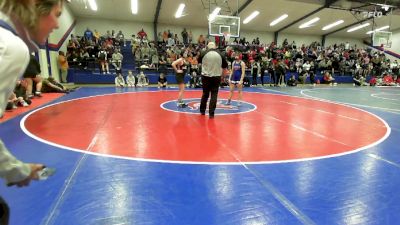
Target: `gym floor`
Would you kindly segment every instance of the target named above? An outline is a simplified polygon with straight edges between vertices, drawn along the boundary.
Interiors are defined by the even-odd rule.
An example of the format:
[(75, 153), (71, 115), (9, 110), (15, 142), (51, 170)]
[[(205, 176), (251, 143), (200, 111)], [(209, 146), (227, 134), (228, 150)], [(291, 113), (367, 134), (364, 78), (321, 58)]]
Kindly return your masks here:
[(268, 88), (259, 87), (246, 88), (239, 106), (236, 91), (232, 105), (225, 105), (229, 93), (226, 88), (220, 90), (215, 119), (211, 119), (198, 113), (201, 89), (187, 89), (184, 97), (188, 108), (176, 108), (177, 89), (94, 87), (83, 87), (46, 105), (0, 124), (0, 136), (12, 153), (24, 162), (39, 162), (56, 169), (56, 173), (46, 180), (34, 182), (27, 188), (0, 187), (1, 195), (10, 204), (12, 225), (63, 225), (180, 224), (184, 225), (283, 224), (397, 224), (400, 219), (400, 156), (399, 152), (400, 120), (400, 88), (355, 87), (340, 85), (336, 87)]

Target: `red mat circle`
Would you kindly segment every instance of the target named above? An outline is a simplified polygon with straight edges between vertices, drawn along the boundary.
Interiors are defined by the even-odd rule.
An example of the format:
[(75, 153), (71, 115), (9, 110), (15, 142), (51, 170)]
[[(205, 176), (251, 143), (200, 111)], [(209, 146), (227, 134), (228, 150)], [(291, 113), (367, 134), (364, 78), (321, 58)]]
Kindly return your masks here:
[[(137, 92), (97, 96), (69, 101), (47, 107), (34, 112), (25, 118), (24, 125), (26, 132), (32, 136), (48, 143), (74, 150), (104, 155), (150, 160), (165, 160), (170, 161), (224, 163), (292, 161), (305, 159), (327, 157), (344, 154), (360, 150), (380, 142), (388, 135), (389, 129), (384, 121), (374, 115), (359, 109), (337, 104), (290, 96), (249, 92), (244, 94), (244, 100), (258, 106), (255, 111), (243, 114), (235, 114), (227, 116), (216, 116), (214, 120), (201, 115), (178, 113), (164, 110), (159, 106), (164, 102), (176, 99), (177, 91), (163, 91), (161, 92)], [(202, 95), (200, 91), (185, 92), (185, 98), (197, 98)], [(219, 99), (227, 98), (228, 92), (220, 92)]]

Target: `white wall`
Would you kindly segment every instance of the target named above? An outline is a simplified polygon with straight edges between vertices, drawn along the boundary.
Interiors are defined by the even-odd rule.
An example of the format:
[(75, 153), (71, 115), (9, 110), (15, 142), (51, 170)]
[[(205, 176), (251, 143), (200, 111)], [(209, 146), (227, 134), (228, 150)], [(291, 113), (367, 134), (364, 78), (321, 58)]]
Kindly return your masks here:
[(266, 44), (270, 44), (274, 39), (274, 33), (268, 32), (259, 32), (242, 30), (240, 32), (241, 37), (246, 37), (246, 39), (250, 44), (252, 41), (252, 40), (258, 37), (259, 37), (260, 43)]
[(285, 38), (287, 38), (288, 43), (291, 44), (293, 40), (296, 44), (299, 48), (302, 44), (308, 45), (315, 41), (321, 43), (321, 36), (311, 35), (303, 35), (293, 34), (283, 33), (279, 33), (278, 38), (278, 46), (281, 46)]
[(355, 39), (344, 37), (339, 37), (327, 36), (325, 40), (325, 47), (332, 46), (335, 44), (339, 44), (349, 42), (350, 45), (352, 46), (356, 45), (358, 49), (359, 48), (364, 48), (365, 45), (364, 44), (362, 39)]
[(400, 54), (400, 30), (396, 30), (398, 31), (393, 32), (392, 37), (392, 45), (390, 50), (398, 54)]
[(168, 31), (169, 30), (174, 34), (178, 34), (179, 39), (181, 40), (182, 38), (181, 33), (184, 27), (188, 32), (191, 31), (192, 31), (193, 41), (194, 42), (196, 43), (198, 38), (201, 34), (207, 37), (208, 33), (208, 28), (206, 27), (192, 27), (180, 26), (165, 24), (158, 24), (157, 31), (158, 29), (158, 32)]

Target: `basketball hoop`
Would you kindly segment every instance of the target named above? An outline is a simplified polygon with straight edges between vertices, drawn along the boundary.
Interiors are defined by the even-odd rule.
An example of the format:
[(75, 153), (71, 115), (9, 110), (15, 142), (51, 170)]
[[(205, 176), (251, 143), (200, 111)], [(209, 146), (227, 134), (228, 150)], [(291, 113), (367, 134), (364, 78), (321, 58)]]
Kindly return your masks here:
[(389, 41), (385, 47), (387, 48), (391, 48), (392, 44), (392, 41), (390, 41), (390, 43)]
[(223, 32), (224, 40), (225, 44), (228, 44), (229, 42), (230, 36), (231, 36), (230, 32)]

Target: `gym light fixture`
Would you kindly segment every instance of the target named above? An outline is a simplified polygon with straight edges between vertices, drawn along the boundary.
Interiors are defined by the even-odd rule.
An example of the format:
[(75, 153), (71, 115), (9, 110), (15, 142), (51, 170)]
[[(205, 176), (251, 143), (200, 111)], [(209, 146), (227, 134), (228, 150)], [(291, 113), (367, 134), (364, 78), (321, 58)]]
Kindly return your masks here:
[(131, 0), (131, 10), (132, 14), (137, 14), (138, 12), (138, 0)]
[(391, 26), (384, 26), (382, 27), (381, 27), (377, 29), (376, 29), (373, 31), (369, 31), (365, 34), (370, 34), (375, 32), (376, 31), (381, 31), (389, 28)]
[(185, 7), (185, 4), (181, 3), (178, 8), (175, 14), (175, 18), (179, 18), (182, 17), (183, 11)]
[(248, 23), (256, 17), (259, 13), (259, 11), (255, 11), (247, 17), (243, 22), (243, 24), (247, 24)]
[(311, 20), (300, 25), (299, 28), (301, 29), (309, 27), (313, 24), (320, 20), (320, 18), (318, 17), (316, 17), (312, 19)]
[(284, 14), (278, 18), (274, 20), (270, 23), (270, 26), (273, 26), (277, 24), (287, 18), (289, 16), (286, 14)]
[(209, 21), (213, 21), (215, 18), (219, 13), (221, 9), (220, 7), (216, 7), (213, 11), (209, 16)]
[(323, 27), (322, 30), (326, 30), (331, 29), (331, 28), (341, 24), (345, 21), (343, 20), (339, 20), (335, 22), (330, 24)]
[(97, 4), (95, 0), (88, 0), (89, 5), (90, 7), (93, 11), (97, 11)]
[(367, 23), (360, 25), (352, 28), (346, 31), (348, 32), (352, 32), (368, 26), (370, 25), (370, 23)]

